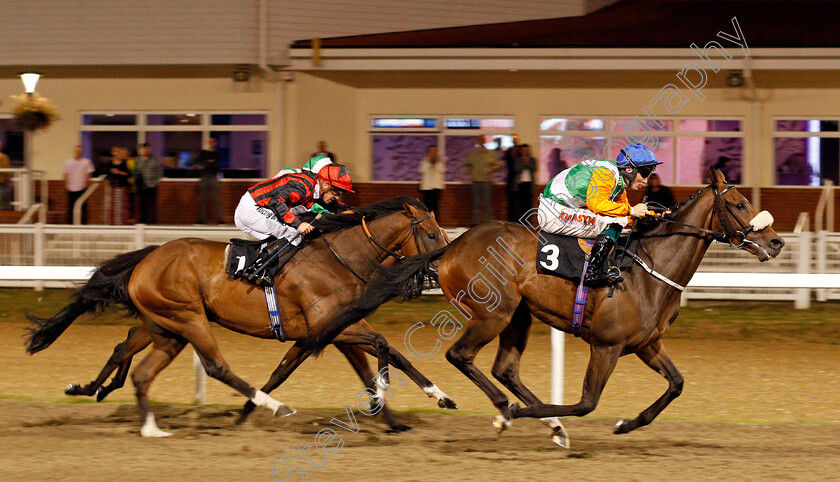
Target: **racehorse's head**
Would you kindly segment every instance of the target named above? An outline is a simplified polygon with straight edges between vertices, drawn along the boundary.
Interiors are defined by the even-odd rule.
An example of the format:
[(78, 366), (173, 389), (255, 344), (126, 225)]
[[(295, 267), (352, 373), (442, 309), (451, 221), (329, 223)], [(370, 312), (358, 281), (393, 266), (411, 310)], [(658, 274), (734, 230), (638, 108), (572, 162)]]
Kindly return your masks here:
[(411, 222), (411, 235), (413, 242), (407, 239), (400, 245), (399, 250), (404, 256), (409, 257), (422, 253), (434, 251), (447, 245), (450, 242), (447, 236), (437, 223), (434, 214), (423, 210), (408, 203), (404, 202), (403, 205), (404, 209), (403, 213)]
[(740, 249), (750, 252), (763, 262), (776, 257), (784, 245), (784, 240), (772, 229), (773, 217), (768, 211), (757, 212), (747, 199), (732, 186), (727, 184), (724, 176), (719, 170), (712, 168), (710, 172), (711, 186), (715, 194), (712, 224), (712, 229), (723, 233), (727, 236), (723, 240)]

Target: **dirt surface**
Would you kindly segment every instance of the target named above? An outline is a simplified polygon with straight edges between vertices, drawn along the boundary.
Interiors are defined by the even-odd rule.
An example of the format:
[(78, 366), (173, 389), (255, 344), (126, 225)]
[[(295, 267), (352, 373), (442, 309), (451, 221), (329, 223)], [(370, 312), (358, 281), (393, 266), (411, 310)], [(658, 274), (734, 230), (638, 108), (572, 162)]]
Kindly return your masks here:
[[(190, 406), (194, 384), (191, 353), (188, 349), (154, 381), (151, 394), (160, 428), (176, 433), (171, 439), (141, 439), (131, 383), (101, 404), (74, 402), (62, 394), (65, 384), (90, 382), (129, 329), (124, 326), (73, 325), (52, 348), (30, 358), (22, 352), (22, 323), (0, 323), (0, 480), (88, 479), (271, 480), (273, 466), (277, 477), (305, 463), (295, 457), (295, 446), (305, 448), (322, 428), (333, 427), (344, 442), (339, 452), (327, 458), (310, 446), (309, 457), (321, 470), (307, 469), (312, 480), (377, 478), (395, 480), (506, 480), (563, 478), (627, 480), (768, 479), (825, 480), (840, 477), (840, 344), (721, 341), (683, 339), (665, 340), (668, 350), (687, 382), (683, 393), (651, 426), (617, 437), (610, 429), (619, 418), (633, 417), (665, 392), (665, 381), (633, 357), (622, 358), (594, 414), (584, 418), (565, 420), (573, 448), (564, 450), (551, 443), (549, 430), (534, 420), (516, 420), (512, 428), (498, 437), (491, 424), (494, 411), (482, 392), (446, 362), (442, 352), (428, 361), (412, 360), (420, 370), (459, 403), (460, 411), (443, 412), (410, 381), (404, 387), (392, 379), (394, 396), (389, 402), (403, 422), (414, 427), (414, 433), (388, 434), (382, 421), (356, 412), (359, 433), (350, 433), (329, 423), (333, 416), (348, 421), (343, 405), (354, 407), (360, 381), (337, 351), (329, 348), (321, 358), (308, 361), (273, 396), (299, 410), (297, 415), (278, 419), (259, 409), (245, 426), (232, 424), (243, 397), (215, 380), (208, 381), (207, 407)], [(235, 372), (256, 386), (264, 383), (287, 346), (215, 329), (222, 350)], [(550, 358), (548, 330), (536, 324), (522, 367), (522, 380), (539, 396), (548, 399)], [(566, 403), (578, 399), (589, 348), (582, 342), (566, 338)], [(399, 350), (408, 324), (377, 326)], [(478, 359), (478, 367), (487, 374), (496, 350), (493, 344), (485, 348)], [(419, 338), (418, 349), (430, 350), (435, 338)], [(293, 457), (283, 465), (274, 464), (285, 455)]]

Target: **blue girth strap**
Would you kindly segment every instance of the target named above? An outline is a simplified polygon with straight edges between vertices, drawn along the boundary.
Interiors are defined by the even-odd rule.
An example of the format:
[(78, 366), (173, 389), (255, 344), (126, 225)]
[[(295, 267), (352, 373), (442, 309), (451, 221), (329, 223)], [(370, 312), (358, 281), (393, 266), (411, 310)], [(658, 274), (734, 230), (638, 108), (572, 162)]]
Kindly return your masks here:
[[(589, 288), (582, 283), (589, 266), (589, 255), (587, 253), (580, 278), (581, 280), (576, 292), (572, 321), (572, 334), (576, 337), (580, 337), (581, 335), (584, 319), (585, 310)], [(594, 239), (587, 239), (586, 242), (587, 246), (592, 247), (594, 243)]]
[(270, 322), (270, 326), (275, 336), (279, 341), (284, 342), (286, 341), (286, 337), (282, 325), (274, 286), (265, 286), (264, 289)]

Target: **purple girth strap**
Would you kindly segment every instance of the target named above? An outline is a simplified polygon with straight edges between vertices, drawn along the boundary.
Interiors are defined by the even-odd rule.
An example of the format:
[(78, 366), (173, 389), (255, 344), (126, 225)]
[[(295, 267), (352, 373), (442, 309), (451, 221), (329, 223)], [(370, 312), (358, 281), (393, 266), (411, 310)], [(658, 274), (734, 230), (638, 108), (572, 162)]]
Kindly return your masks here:
[[(584, 286), (583, 281), (589, 265), (589, 256), (587, 253), (586, 258), (581, 275), (581, 280), (576, 292), (572, 321), (572, 334), (576, 337), (580, 337), (583, 325), (585, 308), (589, 289), (588, 287)], [(594, 239), (587, 239), (586, 242), (587, 246), (592, 247), (594, 243)]]

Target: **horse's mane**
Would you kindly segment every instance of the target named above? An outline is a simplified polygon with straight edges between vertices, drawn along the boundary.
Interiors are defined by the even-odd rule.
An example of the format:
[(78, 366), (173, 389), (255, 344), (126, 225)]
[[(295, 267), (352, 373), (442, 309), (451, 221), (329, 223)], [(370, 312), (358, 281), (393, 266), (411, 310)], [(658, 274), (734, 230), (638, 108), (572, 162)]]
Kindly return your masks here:
[(309, 223), (321, 233), (325, 234), (360, 225), (363, 219), (369, 221), (404, 210), (404, 205), (409, 205), (423, 211), (428, 212), (428, 208), (421, 202), (418, 199), (405, 196), (401, 196), (382, 200), (365, 207), (353, 207), (351, 210), (338, 214), (323, 213)]

